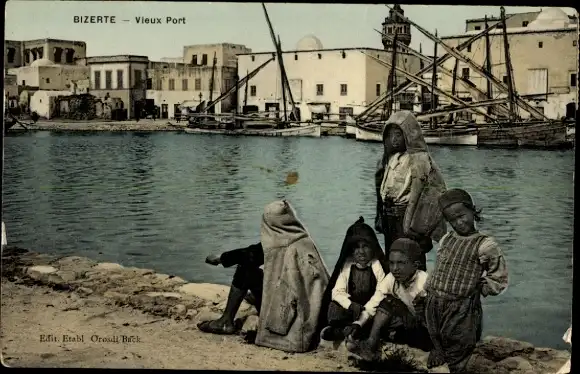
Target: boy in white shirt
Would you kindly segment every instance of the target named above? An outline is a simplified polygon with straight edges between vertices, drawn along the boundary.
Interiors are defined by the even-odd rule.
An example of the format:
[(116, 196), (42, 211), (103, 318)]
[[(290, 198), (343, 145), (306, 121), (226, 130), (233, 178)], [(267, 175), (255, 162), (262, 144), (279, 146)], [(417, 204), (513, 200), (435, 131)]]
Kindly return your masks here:
[(405, 238), (401, 238), (394, 241), (390, 249), (389, 260), (390, 272), (376, 288), (381, 297), (373, 298), (374, 305), (369, 305), (370, 310), (374, 311), (374, 318), (370, 334), (368, 339), (358, 342), (350, 338), (347, 347), (351, 352), (356, 354), (365, 360), (371, 361), (379, 358), (379, 348), (382, 336), (394, 336), (397, 342), (409, 345), (427, 351), (431, 349), (431, 343), (425, 323), (425, 317), (424, 313), (426, 292), (424, 286), (427, 279), (427, 272), (418, 269), (422, 253), (420, 246), (416, 241)]

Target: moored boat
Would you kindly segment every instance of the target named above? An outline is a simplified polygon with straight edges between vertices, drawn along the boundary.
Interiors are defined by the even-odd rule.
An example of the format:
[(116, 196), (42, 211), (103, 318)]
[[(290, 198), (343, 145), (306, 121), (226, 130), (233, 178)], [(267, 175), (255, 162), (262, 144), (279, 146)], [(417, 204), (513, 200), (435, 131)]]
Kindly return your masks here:
[(355, 127), (355, 137), (357, 141), (382, 142), (382, 128), (377, 127), (363, 126), (359, 125)]
[(312, 124), (314, 125), (297, 126), (281, 129), (235, 129), (231, 130), (223, 129), (195, 128), (185, 128), (184, 132), (191, 134), (222, 135), (235, 136), (258, 136), (281, 137), (299, 136), (300, 137), (321, 137), (321, 126), (317, 124)]
[(356, 125), (351, 124), (347, 124), (346, 127), (345, 134), (347, 138), (355, 138), (356, 136)]
[(477, 129), (471, 128), (467, 128), (463, 129), (424, 129), (422, 130), (425, 141), (427, 145), (446, 145), (469, 146), (477, 146), (478, 142), (478, 133)]

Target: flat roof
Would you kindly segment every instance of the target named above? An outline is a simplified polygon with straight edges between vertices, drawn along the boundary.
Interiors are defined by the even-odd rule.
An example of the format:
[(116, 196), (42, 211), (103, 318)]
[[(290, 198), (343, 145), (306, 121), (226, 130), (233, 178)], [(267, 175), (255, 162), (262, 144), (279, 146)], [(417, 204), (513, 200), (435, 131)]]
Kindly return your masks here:
[(139, 62), (148, 63), (149, 61), (148, 56), (134, 55), (110, 55), (108, 56), (90, 56), (84, 58), (87, 63), (108, 63), (129, 62)]
[[(574, 33), (578, 30), (575, 25), (570, 25), (569, 27), (563, 28), (537, 28), (521, 27), (507, 28), (506, 33), (511, 35), (516, 34), (540, 34), (544, 33), (567, 32)], [(482, 31), (480, 30), (472, 30), (459, 35), (443, 36), (439, 38), (443, 40), (452, 39), (460, 39), (467, 38), (471, 36), (476, 35)], [(503, 29), (497, 30), (497, 29), (489, 32), (490, 36), (491, 35), (503, 34)]]
[[(538, 14), (542, 12), (541, 11), (538, 11), (534, 12), (524, 12), (520, 13), (506, 14), (506, 18), (513, 16), (522, 15)], [(480, 22), (485, 21), (485, 18), (475, 18), (473, 19), (468, 19), (467, 18), (466, 23), (476, 22)], [(487, 21), (497, 21), (501, 20), (501, 17), (497, 16), (488, 16)], [(576, 20), (576, 16), (574, 15), (568, 15), (569, 19), (572, 20)]]
[[(369, 51), (383, 52), (390, 53), (390, 52), (383, 49), (364, 47), (349, 47), (347, 48), (331, 48), (327, 49), (305, 50), (284, 50), (283, 52), (284, 54), (293, 53), (312, 53), (319, 52), (340, 51), (358, 51), (362, 50)], [(274, 51), (270, 51), (266, 52), (260, 52), (238, 53), (237, 56), (246, 55), (256, 55), (273, 54), (277, 53)], [(412, 53), (406, 52), (397, 51), (397, 53), (408, 54)]]

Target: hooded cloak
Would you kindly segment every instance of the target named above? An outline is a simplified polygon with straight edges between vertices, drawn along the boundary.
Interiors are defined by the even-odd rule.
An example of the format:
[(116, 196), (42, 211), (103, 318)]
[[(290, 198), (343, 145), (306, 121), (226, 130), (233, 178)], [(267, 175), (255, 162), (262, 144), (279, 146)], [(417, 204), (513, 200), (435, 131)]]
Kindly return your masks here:
[(352, 243), (356, 240), (362, 239), (366, 241), (377, 258), (386, 274), (389, 272), (389, 264), (384, 252), (372, 227), (366, 224), (363, 217), (361, 217), (347, 229), (339, 257), (333, 271), (323, 298), (322, 307), (321, 324), (325, 326), (328, 322), (326, 319), (326, 312), (332, 300), (332, 291), (347, 260), (352, 256), (353, 248)]
[(255, 344), (289, 352), (304, 352), (314, 348), (318, 342), (319, 318), (323, 296), (328, 284), (329, 275), (326, 267), (309, 233), (297, 217), (295, 211), (287, 201), (275, 201), (265, 207), (261, 227), (261, 242), (264, 254), (264, 276), (261, 308)]
[[(403, 225), (406, 234), (411, 228), (415, 233), (427, 236), (438, 242), (446, 231), (446, 225), (439, 204), (439, 197), (446, 189), (443, 177), (438, 167), (430, 155), (419, 124), (412, 112), (408, 111), (398, 111), (388, 119), (383, 130), (383, 140), (387, 136), (390, 129), (396, 125), (402, 130), (405, 141), (406, 151), (409, 155), (411, 168), (411, 191), (409, 201), (405, 213)], [(384, 154), (378, 163), (375, 178), (375, 182), (377, 201), (377, 220), (382, 220), (383, 212), (383, 203), (380, 191), (385, 172), (385, 168), (388, 163), (391, 151), (385, 147)]]

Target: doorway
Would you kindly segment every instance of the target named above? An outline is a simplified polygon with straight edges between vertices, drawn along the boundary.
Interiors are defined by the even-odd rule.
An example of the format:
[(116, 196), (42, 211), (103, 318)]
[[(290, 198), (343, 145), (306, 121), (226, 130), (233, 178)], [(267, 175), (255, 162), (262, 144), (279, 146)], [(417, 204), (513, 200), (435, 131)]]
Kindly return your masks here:
[(168, 119), (168, 104), (162, 104), (161, 107), (161, 119)]

